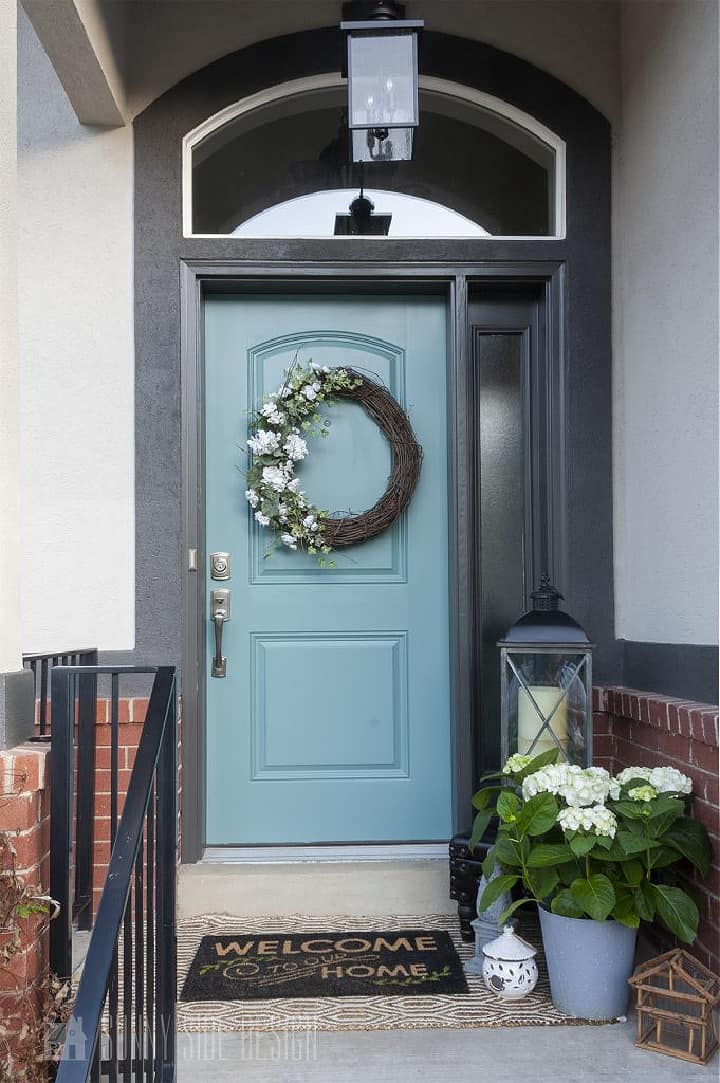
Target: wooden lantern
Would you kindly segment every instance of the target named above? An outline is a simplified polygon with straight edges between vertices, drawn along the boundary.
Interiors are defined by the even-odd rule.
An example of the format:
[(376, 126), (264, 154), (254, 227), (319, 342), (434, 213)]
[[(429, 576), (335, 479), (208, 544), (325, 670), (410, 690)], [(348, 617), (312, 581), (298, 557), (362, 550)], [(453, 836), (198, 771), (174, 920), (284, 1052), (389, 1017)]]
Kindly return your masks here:
[(706, 967), (684, 950), (676, 949), (651, 959), (638, 968), (628, 982), (636, 992), (637, 1027), (636, 1046), (662, 1052), (697, 1064), (706, 1064), (719, 1047), (715, 1011), (720, 1000), (720, 980)]

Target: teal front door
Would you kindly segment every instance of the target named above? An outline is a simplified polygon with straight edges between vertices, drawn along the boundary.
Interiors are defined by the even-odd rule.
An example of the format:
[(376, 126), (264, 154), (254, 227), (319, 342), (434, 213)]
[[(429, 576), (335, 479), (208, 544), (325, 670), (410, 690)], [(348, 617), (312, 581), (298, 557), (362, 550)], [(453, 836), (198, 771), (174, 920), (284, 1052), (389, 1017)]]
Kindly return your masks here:
[[(231, 579), (213, 584), (206, 559), (204, 604), (207, 621), (206, 843), (212, 845), (445, 841), (451, 832), (448, 606), (448, 541), (446, 378), (446, 314), (443, 300), (432, 297), (225, 295), (209, 298), (205, 305), (205, 553), (230, 552)], [(335, 568), (323, 568), (308, 554), (277, 549), (268, 554), (273, 536), (255, 523), (244, 496), (248, 413), (282, 383), (283, 373), (295, 359), (333, 366), (351, 365), (381, 380), (407, 411), (424, 454), (421, 477), (409, 508), (389, 530), (372, 540), (334, 553)], [(332, 427), (329, 438), (313, 440), (309, 457), (298, 467), (303, 487), (312, 503), (340, 514), (368, 509), (384, 490), (390, 467), (388, 443), (359, 405), (346, 402), (326, 408)], [(225, 678), (212, 677), (213, 631), (208, 614), (211, 588), (231, 589), (231, 618), (224, 627)]]

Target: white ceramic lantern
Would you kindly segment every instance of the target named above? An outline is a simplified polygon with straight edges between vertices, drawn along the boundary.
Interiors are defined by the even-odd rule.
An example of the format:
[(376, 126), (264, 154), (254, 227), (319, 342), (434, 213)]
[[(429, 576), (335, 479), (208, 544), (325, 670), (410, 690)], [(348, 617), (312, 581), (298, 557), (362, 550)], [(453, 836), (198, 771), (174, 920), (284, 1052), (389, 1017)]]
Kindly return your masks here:
[(534, 989), (538, 980), (538, 971), (535, 958), (537, 949), (517, 935), (511, 925), (505, 925), (502, 935), (484, 946), (483, 979), (488, 990), (507, 1000), (517, 1000), (529, 995)]

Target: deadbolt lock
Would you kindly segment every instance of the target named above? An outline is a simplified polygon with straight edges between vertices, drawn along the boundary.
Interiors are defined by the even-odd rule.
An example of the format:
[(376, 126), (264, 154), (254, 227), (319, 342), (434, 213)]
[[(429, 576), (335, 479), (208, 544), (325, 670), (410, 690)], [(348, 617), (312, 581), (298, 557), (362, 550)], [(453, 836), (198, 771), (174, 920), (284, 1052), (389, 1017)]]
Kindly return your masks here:
[(210, 555), (210, 571), (211, 579), (218, 581), (222, 581), (229, 580), (231, 575), (230, 568), (230, 554), (226, 552), (215, 552)]

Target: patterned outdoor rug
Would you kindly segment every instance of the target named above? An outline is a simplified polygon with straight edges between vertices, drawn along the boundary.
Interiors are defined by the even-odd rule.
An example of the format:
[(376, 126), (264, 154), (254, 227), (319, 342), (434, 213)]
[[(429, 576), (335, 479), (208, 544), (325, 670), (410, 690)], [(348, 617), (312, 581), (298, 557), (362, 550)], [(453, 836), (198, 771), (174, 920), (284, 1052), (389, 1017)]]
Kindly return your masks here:
[[(480, 977), (467, 976), (467, 995), (441, 993), (404, 995), (384, 991), (379, 995), (323, 996), (301, 996), (191, 1002), (181, 1000), (176, 1008), (179, 1033), (218, 1031), (321, 1031), (429, 1028), (473, 1028), (517, 1026), (576, 1025), (587, 1021), (565, 1016), (552, 1006), (544, 958), (538, 953), (540, 979), (533, 995), (516, 1002), (502, 1001), (486, 989)], [(267, 937), (268, 931), (287, 936), (294, 934), (353, 933), (360, 929), (380, 934), (391, 931), (416, 930), (448, 932), (458, 956), (464, 961), (473, 956), (473, 946), (461, 941), (458, 919), (445, 915), (421, 915), (367, 918), (350, 917), (316, 918), (306, 916), (241, 918), (225, 915), (211, 914), (178, 923), (178, 981), (181, 990), (204, 936), (236, 938), (240, 930), (244, 938)], [(520, 932), (536, 946), (540, 945), (539, 928), (530, 924), (522, 926)]]
[(240, 930), (230, 934), (205, 936), (191, 965), (181, 995), (183, 1002), (305, 997), (447, 994), (468, 994), (468, 989), (462, 964), (448, 932), (415, 928), (389, 931), (362, 930), (290, 933), (276, 932), (271, 925), (261, 936), (244, 934), (239, 921)]

